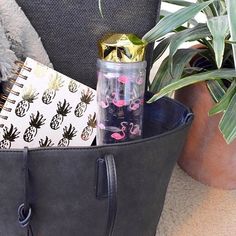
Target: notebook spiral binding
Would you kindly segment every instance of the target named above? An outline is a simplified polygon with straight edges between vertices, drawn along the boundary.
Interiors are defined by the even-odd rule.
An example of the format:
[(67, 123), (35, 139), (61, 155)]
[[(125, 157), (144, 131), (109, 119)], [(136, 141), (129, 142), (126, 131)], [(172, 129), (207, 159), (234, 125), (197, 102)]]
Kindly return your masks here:
[[(24, 75), (21, 74), (21, 70), (23, 69), (29, 72), (31, 72), (32, 69), (29, 67), (25, 66), (23, 62), (19, 61), (15, 61), (17, 68), (12, 70), (12, 75), (15, 77), (11, 78), (13, 77), (8, 78), (8, 82), (8, 86), (4, 87), (3, 90), (4, 93), (0, 95), (0, 109), (11, 113), (12, 109), (5, 106), (5, 103), (6, 101), (10, 103), (15, 104), (16, 102), (16, 100), (9, 99), (8, 96), (10, 93), (16, 96), (19, 96), (19, 92), (12, 90), (13, 85), (15, 85), (21, 88), (25, 87), (24, 86), (24, 84), (16, 82), (16, 79), (19, 78), (24, 79), (22, 80), (27, 80), (28, 77)], [(8, 118), (8, 116), (6, 116), (0, 115), (0, 119), (3, 119), (7, 120)], [(0, 126), (1, 127), (2, 127), (1, 123)], [(9, 86), (10, 83), (11, 86)]]

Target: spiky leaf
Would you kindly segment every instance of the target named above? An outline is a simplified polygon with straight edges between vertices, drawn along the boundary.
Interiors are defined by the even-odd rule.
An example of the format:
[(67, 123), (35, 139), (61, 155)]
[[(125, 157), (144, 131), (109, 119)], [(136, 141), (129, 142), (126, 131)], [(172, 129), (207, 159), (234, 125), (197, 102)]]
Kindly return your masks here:
[(179, 49), (175, 55), (174, 54), (173, 66), (173, 70), (171, 74), (168, 66), (169, 64), (169, 57), (166, 58), (162, 63), (160, 67), (155, 76), (150, 88), (151, 91), (155, 93), (171, 82), (171, 80), (175, 79), (176, 80), (180, 79), (184, 69), (186, 65), (187, 65), (194, 55), (195, 55), (202, 50), (188, 48), (190, 49)]
[(235, 120), (236, 114), (236, 93), (235, 93), (231, 100), (227, 109), (220, 122), (219, 126), (221, 133), (222, 131), (223, 136), (228, 144), (229, 144), (235, 139), (236, 135), (236, 118)]
[[(216, 0), (214, 1), (205, 8), (204, 7), (203, 11), (205, 14), (207, 18), (211, 18), (212, 17), (217, 16), (219, 15), (217, 9), (215, 5), (215, 2), (218, 0)], [(208, 1), (206, 0), (197, 0), (197, 2), (202, 3)]]
[(170, 43), (170, 51), (169, 55), (171, 68), (172, 68), (172, 62), (173, 56), (181, 45), (181, 44), (185, 42), (199, 40), (199, 39), (209, 37), (211, 34), (206, 24), (199, 24), (194, 27), (175, 34), (174, 38), (173, 36)]
[(221, 80), (211, 80), (206, 82), (208, 89), (210, 92), (215, 102), (219, 102), (222, 98), (226, 92), (226, 89), (224, 85)]
[(162, 2), (164, 2), (176, 5), (183, 6), (187, 7), (194, 4), (194, 3), (188, 1), (182, 0), (162, 0)]
[(195, 83), (204, 81), (209, 80), (228, 79), (235, 77), (236, 77), (236, 71), (232, 69), (218, 69), (220, 70), (215, 70), (201, 73), (190, 76), (184, 78), (174, 82), (168, 85), (162, 89), (151, 98), (148, 102), (149, 103), (153, 102), (169, 93), (179, 89)]
[(228, 20), (227, 16), (218, 16), (210, 19), (207, 22), (208, 27), (212, 35), (213, 39), (213, 46), (215, 54), (215, 58), (218, 69), (221, 68), (223, 60), (223, 58), (225, 47), (225, 39), (226, 37), (229, 33), (229, 27)]
[(158, 60), (164, 53), (168, 47), (170, 43), (173, 36), (170, 36), (164, 39), (159, 43), (157, 45), (153, 51), (152, 62), (152, 64)]
[[(226, 0), (227, 6), (228, 15), (229, 25), (230, 30), (231, 38), (232, 41), (236, 41), (236, 16), (235, 12), (236, 6), (236, 1), (234, 0)], [(233, 54), (235, 63), (236, 65), (236, 45), (234, 44), (232, 44), (233, 50)]]
[(228, 90), (227, 90), (225, 94), (219, 102), (209, 111), (209, 115), (214, 115), (221, 112), (225, 111), (229, 105), (230, 102), (232, 98), (236, 92), (236, 83), (234, 80), (231, 85)]
[(158, 22), (154, 28), (153, 28), (143, 36), (143, 40), (147, 41), (148, 42), (152, 42), (164, 36), (176, 28), (180, 26), (191, 19), (198, 13), (207, 6), (215, 0), (209, 0), (209, 1), (201, 3), (197, 3), (185, 8), (183, 8), (163, 18)]

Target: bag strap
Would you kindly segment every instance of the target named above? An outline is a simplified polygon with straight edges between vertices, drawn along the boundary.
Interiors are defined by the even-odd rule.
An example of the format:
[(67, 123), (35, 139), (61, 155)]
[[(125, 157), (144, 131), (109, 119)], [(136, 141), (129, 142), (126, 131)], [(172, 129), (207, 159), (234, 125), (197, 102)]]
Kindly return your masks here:
[(104, 159), (105, 159), (106, 167), (107, 178), (108, 194), (108, 215), (106, 232), (105, 236), (111, 236), (113, 233), (114, 226), (116, 217), (117, 209), (117, 178), (115, 161), (113, 155), (106, 155)]
[[(97, 162), (98, 163), (97, 182), (97, 198), (101, 199), (102, 198), (108, 198), (108, 212), (106, 229), (105, 236), (112, 236), (113, 233), (117, 210), (117, 179), (116, 166), (115, 161), (113, 155), (109, 154), (103, 158), (99, 158)], [(25, 186), (24, 203), (21, 204), (18, 209), (18, 220), (21, 227), (26, 228), (27, 236), (33, 236), (32, 228), (30, 224), (31, 216), (32, 212), (29, 200), (29, 166), (28, 153), (28, 149), (26, 146), (23, 151), (24, 165), (24, 180)]]
[(32, 228), (30, 224), (31, 216), (32, 212), (31, 207), (29, 201), (29, 168), (28, 153), (28, 149), (26, 146), (23, 151), (24, 167), (24, 203), (21, 204), (18, 209), (18, 221), (21, 227), (26, 228), (26, 230), (27, 236), (33, 236), (33, 233)]
[(99, 158), (97, 161), (97, 189), (96, 196), (99, 200), (100, 199), (108, 198), (108, 209), (107, 222), (105, 236), (112, 236), (113, 233), (117, 210), (117, 177), (115, 161), (113, 155), (109, 154), (103, 158)]

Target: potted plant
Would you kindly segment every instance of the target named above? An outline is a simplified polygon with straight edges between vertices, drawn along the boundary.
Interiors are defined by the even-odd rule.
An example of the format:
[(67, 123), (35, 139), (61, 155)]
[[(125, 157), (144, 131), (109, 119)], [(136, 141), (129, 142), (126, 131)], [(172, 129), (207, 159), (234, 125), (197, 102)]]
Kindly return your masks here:
[[(189, 134), (187, 142), (182, 155), (179, 161), (181, 167), (194, 178), (212, 186), (228, 189), (236, 188), (236, 140), (236, 72), (234, 66), (234, 61), (236, 61), (236, 16), (234, 12), (236, 8), (236, 0), (211, 0), (207, 1), (203, 0), (199, 0), (195, 3), (182, 0), (164, 0), (162, 1), (183, 6), (179, 11), (164, 16), (155, 27), (148, 32), (142, 39), (148, 42), (160, 41), (154, 51), (154, 61), (159, 59), (169, 45), (169, 55), (165, 58), (157, 72), (154, 79), (149, 85), (149, 89), (156, 94), (147, 102), (153, 102), (165, 95), (171, 95), (175, 90), (182, 89), (175, 93), (175, 97), (192, 108), (195, 114), (195, 120)], [(184, 49), (180, 49), (181, 44), (188, 41), (198, 41), (200, 46)], [(203, 12), (207, 18), (206, 23), (199, 23), (193, 18), (198, 12)], [(184, 22), (188, 26), (182, 26)]]

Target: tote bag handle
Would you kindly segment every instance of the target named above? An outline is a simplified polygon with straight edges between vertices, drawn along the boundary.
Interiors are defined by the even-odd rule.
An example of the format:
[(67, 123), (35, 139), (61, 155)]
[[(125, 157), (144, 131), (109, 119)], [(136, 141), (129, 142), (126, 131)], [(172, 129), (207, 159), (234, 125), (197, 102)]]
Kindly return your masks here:
[[(109, 154), (102, 158), (97, 159), (97, 188), (96, 197), (99, 199), (104, 198), (108, 198), (108, 206), (107, 223), (105, 232), (105, 236), (112, 236), (116, 217), (117, 209), (117, 178), (115, 161), (113, 155)], [(25, 184), (24, 189), (25, 187), (24, 199), (24, 203), (21, 204), (18, 209), (18, 220), (21, 227), (26, 228), (26, 236), (33, 236), (33, 232), (30, 223), (32, 210), (29, 201), (29, 160), (28, 149), (26, 146), (23, 151), (24, 165), (24, 180)]]
[(96, 195), (98, 199), (108, 198), (108, 207), (107, 224), (106, 229), (105, 236), (112, 236), (113, 233), (116, 216), (117, 210), (117, 177), (115, 161), (113, 155), (109, 154), (103, 158), (99, 158), (97, 161), (97, 190)]

